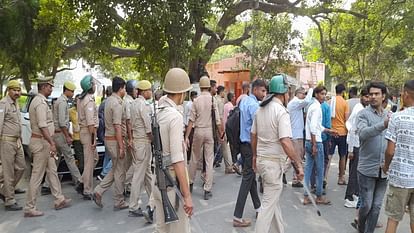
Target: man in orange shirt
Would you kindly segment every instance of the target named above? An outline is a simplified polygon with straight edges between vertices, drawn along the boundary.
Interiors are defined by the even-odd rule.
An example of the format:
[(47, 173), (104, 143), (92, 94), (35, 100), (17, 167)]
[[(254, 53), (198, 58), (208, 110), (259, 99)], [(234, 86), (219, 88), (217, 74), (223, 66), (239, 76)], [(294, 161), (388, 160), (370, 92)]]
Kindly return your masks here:
[(339, 166), (338, 185), (346, 185), (345, 176), (344, 178), (345, 173), (347, 154), (347, 142), (346, 144), (347, 130), (345, 124), (348, 119), (349, 115), (349, 107), (346, 101), (343, 97), (346, 89), (344, 84), (339, 84), (335, 86), (336, 95), (331, 101), (331, 106), (332, 130), (336, 131), (338, 136), (334, 137), (331, 137), (331, 145), (329, 149), (329, 160), (327, 168), (325, 172), (325, 180), (326, 182), (328, 171), (329, 173), (330, 162), (335, 151), (336, 146), (338, 146), (338, 153), (340, 157)]

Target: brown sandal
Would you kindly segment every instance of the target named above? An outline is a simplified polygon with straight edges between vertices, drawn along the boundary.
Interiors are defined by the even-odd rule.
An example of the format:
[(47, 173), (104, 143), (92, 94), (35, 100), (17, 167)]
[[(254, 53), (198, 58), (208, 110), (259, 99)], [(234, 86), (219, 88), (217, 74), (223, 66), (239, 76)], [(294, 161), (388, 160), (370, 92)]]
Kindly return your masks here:
[(311, 204), (311, 200), (309, 199), (310, 198), (305, 196), (303, 200), (303, 205), (306, 205)]
[(316, 204), (321, 205), (330, 205), (332, 204), (331, 201), (325, 198), (317, 198), (316, 200)]

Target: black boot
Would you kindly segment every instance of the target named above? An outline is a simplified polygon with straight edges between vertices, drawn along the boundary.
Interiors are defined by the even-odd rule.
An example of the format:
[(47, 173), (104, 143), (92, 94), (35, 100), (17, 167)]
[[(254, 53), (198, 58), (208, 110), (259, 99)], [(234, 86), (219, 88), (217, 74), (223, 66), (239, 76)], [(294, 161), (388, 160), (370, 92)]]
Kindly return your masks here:
[(152, 224), (153, 222), (153, 216), (154, 210), (151, 210), (150, 206), (148, 206), (147, 205), (146, 210), (142, 211), (142, 213), (147, 222), (148, 223)]

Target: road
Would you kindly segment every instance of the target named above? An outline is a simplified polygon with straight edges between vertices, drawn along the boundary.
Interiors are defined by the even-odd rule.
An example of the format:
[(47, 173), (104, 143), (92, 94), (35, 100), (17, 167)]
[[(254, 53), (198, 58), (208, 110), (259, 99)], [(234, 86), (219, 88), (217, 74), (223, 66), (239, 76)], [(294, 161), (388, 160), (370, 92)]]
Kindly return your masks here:
[[(45, 216), (34, 218), (23, 218), (23, 212), (5, 212), (2, 203), (0, 210), (0, 233), (62, 233), (67, 232), (86, 233), (90, 232), (109, 233), (123, 232), (128, 233), (148, 233), (154, 230), (153, 225), (146, 224), (143, 218), (136, 218), (128, 217), (128, 210), (114, 212), (112, 204), (112, 194), (110, 190), (103, 196), (104, 208), (100, 209), (91, 201), (83, 201), (68, 181), (62, 184), (64, 194), (73, 199), (73, 205), (69, 208), (58, 211), (53, 210), (53, 198), (51, 195), (38, 197), (38, 208), (45, 212)], [(343, 198), (346, 187), (336, 185), (337, 160), (333, 160), (327, 189), (327, 196), (332, 202), (332, 206), (319, 206), (323, 216), (318, 216), (312, 206), (303, 206), (301, 203), (303, 192), (301, 188), (293, 188), (289, 185), (285, 185), (281, 199), (281, 203), (286, 233), (352, 233), (356, 232), (350, 225), (356, 210), (343, 207)], [(236, 199), (240, 183), (241, 177), (233, 174), (225, 175), (222, 167), (215, 169), (213, 193), (213, 198), (207, 201), (203, 200), (203, 193), (200, 179), (194, 184), (193, 199), (195, 210), (195, 216), (191, 219), (192, 232), (199, 233), (228, 233), (232, 232), (243, 233), (254, 232), (254, 224), (247, 228), (232, 228), (232, 218)], [(254, 219), (255, 214), (250, 197), (246, 203), (244, 217)], [(409, 217), (406, 213), (403, 221), (400, 225), (398, 232), (403, 233), (409, 233)], [(17, 195), (18, 202), (23, 205), (25, 198), (25, 194)], [(386, 224), (386, 217), (382, 211), (379, 222)], [(380, 228), (375, 232), (380, 233), (384, 232), (385, 228)], [(147, 199), (146, 194), (142, 194), (145, 204)]]

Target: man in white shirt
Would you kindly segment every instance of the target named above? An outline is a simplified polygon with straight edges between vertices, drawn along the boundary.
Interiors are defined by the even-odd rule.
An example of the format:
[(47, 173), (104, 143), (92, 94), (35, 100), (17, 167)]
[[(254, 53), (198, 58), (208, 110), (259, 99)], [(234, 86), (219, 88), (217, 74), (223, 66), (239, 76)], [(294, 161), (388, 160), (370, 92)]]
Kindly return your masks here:
[[(306, 156), (305, 171), (305, 183), (306, 187), (310, 187), (310, 179), (314, 165), (316, 165), (316, 204), (323, 204), (328, 205), (332, 203), (326, 198), (322, 196), (324, 172), (324, 153), (322, 141), (322, 132), (334, 134), (336, 133), (333, 130), (322, 127), (322, 110), (320, 105), (325, 99), (327, 91), (324, 86), (319, 86), (314, 89), (314, 94), (315, 99), (308, 109), (306, 119), (306, 133), (305, 152)], [(304, 196), (303, 204), (306, 205), (311, 203), (311, 202), (308, 196), (310, 194), (305, 191)]]
[(346, 126), (348, 131), (347, 140), (348, 148), (349, 170), (349, 174), (347, 187), (345, 197), (345, 202), (344, 206), (350, 208), (355, 208), (358, 200), (353, 197), (359, 196), (359, 192), (357, 176), (357, 168), (359, 157), (359, 138), (357, 130), (357, 116), (360, 111), (369, 105), (369, 94), (367, 89), (363, 88), (360, 93), (360, 102), (356, 104), (353, 107), (351, 114), (346, 123)]
[[(303, 87), (299, 87), (295, 92), (295, 97), (288, 103), (287, 108), (289, 112), (291, 124), (292, 134), (292, 141), (296, 152), (300, 157), (302, 160), (304, 156), (304, 145), (303, 141), (304, 133), (304, 110), (312, 101), (313, 89), (314, 88), (310, 87), (307, 93)], [(292, 187), (303, 187), (302, 183), (296, 179), (296, 173), (294, 172), (293, 176)]]

